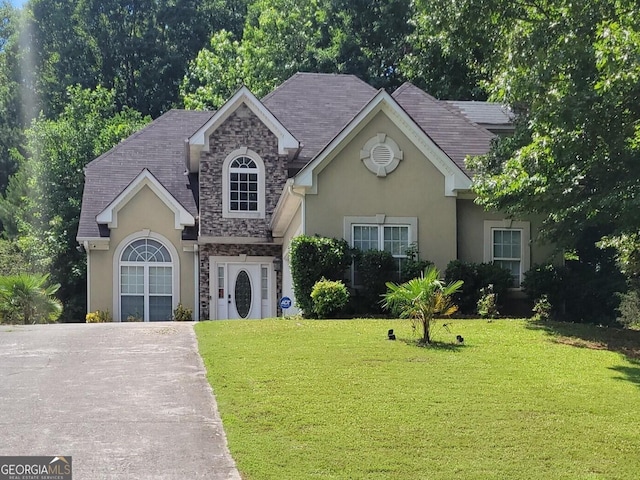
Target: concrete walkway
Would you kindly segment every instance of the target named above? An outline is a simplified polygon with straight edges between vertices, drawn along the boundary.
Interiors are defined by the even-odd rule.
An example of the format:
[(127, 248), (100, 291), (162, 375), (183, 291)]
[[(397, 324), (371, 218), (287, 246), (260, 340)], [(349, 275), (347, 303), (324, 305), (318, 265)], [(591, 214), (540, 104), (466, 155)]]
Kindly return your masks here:
[(0, 326), (0, 455), (47, 455), (72, 456), (74, 480), (130, 479), (241, 479), (229, 452), (214, 398), (205, 376), (204, 367), (198, 354), (193, 323), (173, 323), (71, 324), (24, 326)]

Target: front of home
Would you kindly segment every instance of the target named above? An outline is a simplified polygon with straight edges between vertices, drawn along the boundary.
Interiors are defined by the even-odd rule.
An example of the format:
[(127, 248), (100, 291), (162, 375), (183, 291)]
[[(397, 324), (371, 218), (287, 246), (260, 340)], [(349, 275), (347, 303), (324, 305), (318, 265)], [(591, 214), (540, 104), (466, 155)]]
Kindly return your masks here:
[(464, 157), (486, 153), (495, 134), (509, 132), (510, 116), (500, 106), (479, 102), (440, 102), (409, 83), (391, 93), (376, 90), (352, 75), (296, 74), (260, 101), (244, 86), (216, 112), (170, 111), (87, 166), (78, 240), (87, 253), (88, 311), (110, 310), (115, 321), (137, 319), (147, 321), (168, 320), (179, 303), (194, 310), (196, 319), (261, 318), (279, 315), (278, 300), (284, 296), (294, 299), (288, 249), (293, 237), (302, 234), (343, 238), (356, 248), (389, 250), (400, 263), (410, 245), (417, 247), (420, 257), (434, 262), (442, 271), (451, 260), (499, 263), (511, 270), (517, 287), (529, 265), (546, 261), (552, 249), (531, 242), (537, 229), (535, 222), (512, 220), (498, 213), (487, 213), (474, 203), (470, 190), (472, 173), (464, 166)]

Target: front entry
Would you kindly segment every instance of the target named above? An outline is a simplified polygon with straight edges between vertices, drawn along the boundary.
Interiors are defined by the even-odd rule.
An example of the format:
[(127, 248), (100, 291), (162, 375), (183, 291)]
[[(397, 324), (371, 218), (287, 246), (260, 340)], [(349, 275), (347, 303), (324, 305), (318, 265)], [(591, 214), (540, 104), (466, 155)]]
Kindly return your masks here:
[(274, 283), (273, 257), (245, 257), (243, 262), (243, 257), (210, 257), (210, 299), (211, 317), (215, 319), (250, 319), (271, 317), (276, 314), (272, 310), (275, 303), (272, 298), (275, 292)]

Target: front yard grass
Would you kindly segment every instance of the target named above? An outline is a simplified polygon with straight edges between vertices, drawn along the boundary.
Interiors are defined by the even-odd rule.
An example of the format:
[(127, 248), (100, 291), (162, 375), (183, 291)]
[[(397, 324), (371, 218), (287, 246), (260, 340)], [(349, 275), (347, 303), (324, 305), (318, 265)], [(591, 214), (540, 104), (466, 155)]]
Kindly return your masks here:
[[(637, 479), (640, 469), (640, 362), (632, 357), (640, 351), (640, 344), (625, 344), (624, 354), (606, 349), (609, 341), (598, 342), (603, 328), (577, 326), (575, 338), (569, 325), (556, 329), (542, 328), (523, 321), (452, 320), (450, 328), (435, 328), (436, 347), (423, 348), (414, 346), (408, 321), (394, 320), (309, 321), (296, 319), (253, 321), (221, 321), (200, 323), (195, 326), (209, 381), (215, 393), (232, 454), (244, 479), (475, 479)], [(386, 339), (388, 328), (394, 328), (398, 341)], [(464, 346), (454, 345), (457, 333), (465, 338)]]

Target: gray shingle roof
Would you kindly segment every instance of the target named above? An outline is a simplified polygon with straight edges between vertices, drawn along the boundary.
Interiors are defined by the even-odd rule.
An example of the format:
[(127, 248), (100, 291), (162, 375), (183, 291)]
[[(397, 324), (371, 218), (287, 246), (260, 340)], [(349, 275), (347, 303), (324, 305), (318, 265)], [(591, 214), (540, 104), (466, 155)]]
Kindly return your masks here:
[(107, 229), (100, 229), (96, 221), (96, 216), (140, 174), (146, 167), (156, 178), (177, 200), (194, 217), (198, 215), (196, 202), (197, 186), (192, 190), (193, 176), (184, 176), (185, 169), (184, 154), (185, 150), (184, 141), (212, 117), (213, 112), (173, 110), (163, 115), (144, 128), (87, 165), (85, 172), (85, 182), (78, 234), (79, 238), (94, 238), (108, 235)]
[[(83, 239), (109, 236), (108, 229), (96, 224), (96, 216), (106, 208), (146, 167), (192, 216), (197, 216), (197, 175), (185, 176), (184, 142), (212, 117), (215, 112), (172, 110), (87, 165), (85, 173), (85, 184), (78, 236)], [(297, 73), (261, 100), (276, 117), (303, 145), (300, 157), (306, 161), (312, 158), (336, 136), (377, 93), (374, 88), (352, 75)], [(493, 135), (464, 115), (457, 104), (439, 101), (407, 82), (393, 93), (394, 98), (432, 140), (470, 177), (470, 172), (463, 166), (466, 155), (479, 155), (487, 152)], [(477, 108), (483, 109), (485, 104), (472, 106)]]
[(469, 121), (458, 109), (447, 103), (436, 99), (410, 83), (405, 83), (393, 93), (393, 97), (398, 103), (436, 144), (471, 178), (471, 173), (464, 164), (464, 159), (470, 155), (481, 155), (488, 152), (494, 135), (487, 130)]
[(263, 98), (262, 102), (276, 117), (303, 145), (300, 156), (306, 159), (313, 158), (328, 142), (332, 140), (376, 93), (376, 89), (352, 75), (306, 73), (297, 73), (272, 92)]

